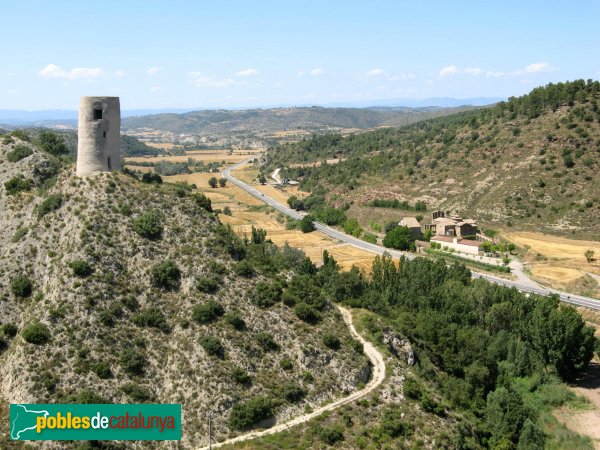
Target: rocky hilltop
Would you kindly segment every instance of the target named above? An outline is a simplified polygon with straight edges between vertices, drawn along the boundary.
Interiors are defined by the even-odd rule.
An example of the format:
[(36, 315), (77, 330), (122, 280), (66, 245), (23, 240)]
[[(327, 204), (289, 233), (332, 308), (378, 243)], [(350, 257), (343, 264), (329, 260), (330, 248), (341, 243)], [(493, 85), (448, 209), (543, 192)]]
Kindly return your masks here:
[[(259, 423), (266, 424), (289, 417), (355, 388), (369, 379), (369, 362), (327, 299), (318, 290), (306, 301), (296, 291), (306, 286), (296, 268), (303, 267), (312, 274), (316, 270), (301, 253), (290, 248), (277, 249), (259, 232), (245, 243), (220, 223), (207, 198), (184, 185), (145, 184), (123, 173), (107, 173), (91, 179), (78, 179), (68, 162), (38, 147), (24, 132), (0, 136), (0, 226), (3, 235), (0, 250), (0, 393), (3, 403), (20, 402), (134, 403), (138, 402), (183, 403), (183, 447), (188, 448), (206, 443), (208, 412), (213, 416), (213, 430), (220, 438)], [(256, 416), (248, 401), (259, 398), (269, 408)]]

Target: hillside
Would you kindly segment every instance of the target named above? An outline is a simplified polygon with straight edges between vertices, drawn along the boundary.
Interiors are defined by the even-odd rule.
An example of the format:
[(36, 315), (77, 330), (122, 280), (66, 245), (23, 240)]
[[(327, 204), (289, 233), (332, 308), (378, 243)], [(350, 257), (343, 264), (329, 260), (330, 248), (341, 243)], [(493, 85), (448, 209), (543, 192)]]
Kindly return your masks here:
[(231, 132), (264, 131), (292, 130), (299, 129), (317, 130), (331, 128), (354, 128), (361, 129), (385, 126), (400, 126), (428, 118), (445, 115), (469, 107), (455, 108), (424, 107), (420, 108), (335, 108), (313, 107), (293, 107), (287, 108), (234, 110), (211, 110), (197, 111), (181, 114), (160, 114), (125, 118), (122, 122), (122, 129), (129, 130), (144, 128), (181, 133), (220, 134)]
[[(212, 413), (214, 434), (220, 438), (263, 420), (282, 420), (329, 399), (343, 395), (369, 380), (368, 360), (328, 301), (313, 285), (293, 272), (306, 263), (303, 254), (288, 247), (277, 249), (258, 234), (248, 244), (241, 241), (211, 213), (210, 200), (185, 186), (144, 184), (133, 178), (117, 172), (83, 180), (75, 177), (72, 164), (36, 147), (23, 132), (0, 138), (0, 226), (4, 233), (0, 250), (0, 395), (3, 402), (114, 402), (118, 403), (157, 402), (183, 403), (183, 446), (188, 448), (206, 443), (206, 413)], [(248, 400), (259, 398), (269, 407), (266, 414), (241, 420)], [(8, 420), (4, 421), (0, 447), (6, 444)], [(326, 336), (335, 336), (336, 345), (323, 344)], [(310, 295), (301, 295), (302, 289), (313, 289)], [(147, 443), (144, 447), (161, 448), (158, 444)]]
[[(474, 217), (486, 225), (593, 236), (600, 232), (600, 225), (596, 219), (600, 210), (600, 187), (597, 172), (600, 165), (600, 83), (580, 80), (535, 89), (530, 94), (490, 107), (425, 121), (397, 129), (384, 129), (346, 137), (327, 135), (271, 148), (266, 159), (265, 173), (277, 167), (284, 167), (283, 175), (301, 181), (301, 187), (318, 195), (324, 194), (328, 203), (339, 206), (349, 202), (349, 216), (366, 217), (375, 209), (367, 206), (371, 201), (396, 199), (413, 204), (418, 201), (426, 202), (427, 209), (441, 209)], [(309, 164), (332, 158), (340, 160), (339, 164)], [(397, 215), (398, 210), (387, 210), (388, 215)]]

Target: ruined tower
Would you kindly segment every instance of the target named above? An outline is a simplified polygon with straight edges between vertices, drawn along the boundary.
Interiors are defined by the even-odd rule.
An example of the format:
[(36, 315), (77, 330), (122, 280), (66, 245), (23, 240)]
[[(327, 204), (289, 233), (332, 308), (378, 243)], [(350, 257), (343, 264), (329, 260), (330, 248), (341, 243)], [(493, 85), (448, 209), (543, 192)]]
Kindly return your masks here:
[(120, 168), (120, 104), (119, 97), (81, 97), (78, 122), (78, 138), (77, 167), (76, 172), (78, 176), (83, 177), (91, 176)]

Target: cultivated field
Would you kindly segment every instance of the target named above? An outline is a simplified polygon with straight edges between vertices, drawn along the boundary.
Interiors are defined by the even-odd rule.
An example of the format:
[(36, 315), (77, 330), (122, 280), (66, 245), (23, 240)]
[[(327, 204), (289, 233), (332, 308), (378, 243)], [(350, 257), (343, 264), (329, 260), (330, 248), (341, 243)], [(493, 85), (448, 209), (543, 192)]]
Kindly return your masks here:
[(230, 155), (227, 150), (211, 150), (209, 151), (189, 151), (184, 155), (166, 156), (162, 155), (156, 156), (131, 157), (125, 158), (125, 163), (134, 165), (137, 162), (169, 162), (176, 163), (187, 162), (190, 160), (197, 162), (202, 161), (206, 163), (213, 162), (219, 162), (224, 161), (227, 163), (236, 163), (248, 158), (248, 153), (234, 152)]

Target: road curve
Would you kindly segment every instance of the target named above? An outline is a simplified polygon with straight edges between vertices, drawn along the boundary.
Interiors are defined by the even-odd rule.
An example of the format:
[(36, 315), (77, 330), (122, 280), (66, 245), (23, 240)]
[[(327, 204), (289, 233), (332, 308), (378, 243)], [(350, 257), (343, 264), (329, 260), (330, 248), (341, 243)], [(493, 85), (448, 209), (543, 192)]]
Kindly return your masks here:
[[(509, 287), (513, 287), (523, 292), (547, 296), (554, 294), (558, 295), (561, 301), (577, 306), (580, 306), (600, 311), (600, 301), (592, 298), (568, 293), (552, 289), (532, 286), (522, 281), (516, 280), (508, 280), (490, 275), (471, 271), (473, 278), (482, 278), (497, 284)], [(256, 157), (252, 157), (226, 168), (221, 172), (222, 176), (245, 191), (281, 212), (299, 221), (305, 214), (292, 209), (244, 182), (231, 175), (231, 171), (236, 169), (252, 161)], [(405, 257), (412, 260), (415, 255), (369, 243), (323, 224), (318, 222), (314, 222), (315, 228), (325, 234), (340, 241), (347, 243), (357, 248), (378, 254), (388, 253), (395, 258)]]
[[(312, 412), (298, 417), (265, 430), (259, 431), (253, 431), (212, 445), (212, 448), (218, 448), (227, 445), (249, 440), (263, 436), (273, 434), (287, 430), (292, 427), (306, 422), (318, 416), (327, 411), (331, 411), (345, 404), (362, 398), (370, 393), (384, 381), (386, 372), (386, 368), (384, 357), (374, 345), (364, 339), (356, 330), (352, 322), (352, 316), (350, 310), (339, 305), (337, 306), (353, 337), (358, 340), (363, 344), (364, 352), (368, 357), (372, 365), (372, 376), (370, 381), (364, 388), (336, 401), (323, 406), (316, 409)], [(199, 450), (205, 450), (210, 447), (206, 446)]]

